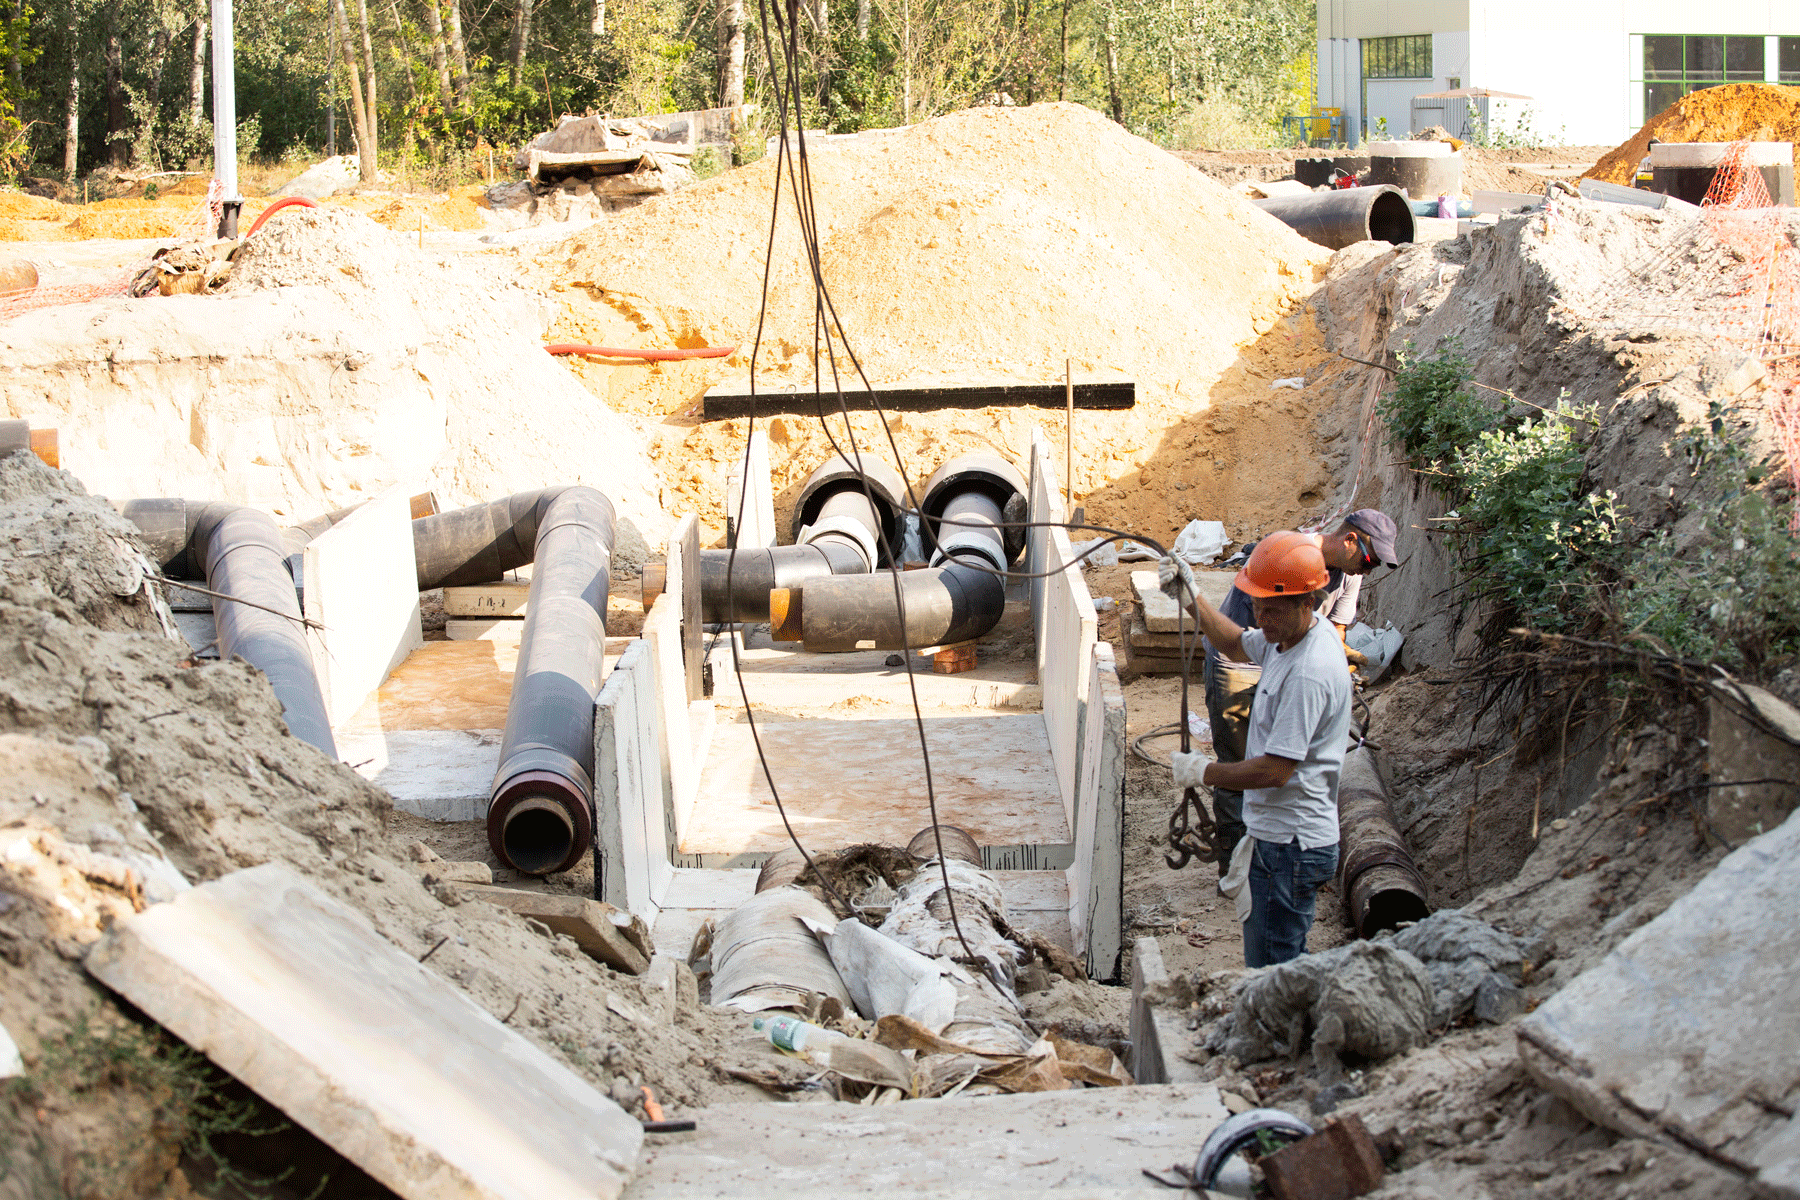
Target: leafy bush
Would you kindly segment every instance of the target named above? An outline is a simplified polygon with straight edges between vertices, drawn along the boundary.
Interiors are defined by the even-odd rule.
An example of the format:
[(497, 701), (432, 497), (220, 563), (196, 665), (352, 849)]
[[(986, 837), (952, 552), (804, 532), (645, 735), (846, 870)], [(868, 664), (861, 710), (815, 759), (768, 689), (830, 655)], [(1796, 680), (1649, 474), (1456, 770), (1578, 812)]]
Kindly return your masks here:
[(1398, 445), (1417, 468), (1441, 475), (1462, 447), (1472, 444), (1477, 436), (1498, 426), (1502, 415), (1478, 397), (1472, 385), (1473, 368), (1456, 338), (1445, 338), (1434, 357), (1414, 360), (1402, 352), (1393, 391), (1379, 401), (1378, 410), (1393, 442)]
[(1612, 573), (1620, 523), (1616, 495), (1587, 492), (1581, 487), (1585, 470), (1584, 449), (1577, 435), (1577, 423), (1594, 425), (1597, 407), (1574, 407), (1560, 400), (1556, 408), (1513, 429), (1489, 429), (1478, 434), (1473, 444), (1455, 452), (1453, 470), (1467, 496), (1458, 513), (1468, 525), (1464, 557), (1487, 589), (1502, 598), (1518, 618), (1540, 631), (1561, 632), (1582, 628), (1599, 608), (1599, 593)]
[(1667, 529), (1642, 543), (1622, 607), (1622, 618), (1632, 631), (1649, 635), (1679, 654), (1718, 662), (1732, 669), (1760, 677), (1765, 667), (1800, 654), (1800, 550), (1784, 510), (1762, 493), (1770, 464), (1753, 461), (1742, 438), (1734, 435), (1731, 410), (1714, 399), (1705, 420), (1686, 431), (1677, 443), (1689, 466), (1691, 503), (1699, 505), (1704, 533), (1699, 543), (1682, 550)]

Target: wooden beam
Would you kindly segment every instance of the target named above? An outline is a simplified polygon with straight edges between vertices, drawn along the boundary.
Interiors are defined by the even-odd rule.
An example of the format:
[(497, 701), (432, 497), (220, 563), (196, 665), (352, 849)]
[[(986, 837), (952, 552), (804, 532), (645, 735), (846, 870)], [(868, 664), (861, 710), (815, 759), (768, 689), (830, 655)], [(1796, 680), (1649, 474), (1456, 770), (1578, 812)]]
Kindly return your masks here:
[[(884, 410), (905, 412), (1027, 406), (1063, 409), (1067, 403), (1067, 385), (1062, 381), (1038, 383), (993, 381), (982, 382), (878, 384), (873, 393)], [(839, 411), (837, 394), (828, 391), (821, 397), (810, 388), (758, 388), (755, 398), (756, 415), (786, 414), (813, 415), (821, 402), (827, 414)], [(1135, 380), (1078, 381), (1073, 384), (1073, 408), (1121, 411), (1135, 406)], [(751, 395), (746, 384), (729, 382), (708, 390), (703, 400), (703, 420), (712, 421), (747, 417), (751, 411)], [(845, 387), (844, 402), (850, 411), (874, 411), (868, 390)]]

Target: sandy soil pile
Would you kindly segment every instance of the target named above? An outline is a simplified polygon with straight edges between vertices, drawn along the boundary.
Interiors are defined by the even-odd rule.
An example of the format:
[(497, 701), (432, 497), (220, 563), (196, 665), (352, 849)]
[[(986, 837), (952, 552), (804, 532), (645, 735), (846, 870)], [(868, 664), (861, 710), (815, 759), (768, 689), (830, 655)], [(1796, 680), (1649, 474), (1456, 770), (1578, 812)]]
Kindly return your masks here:
[[(1297, 312), (1327, 254), (1172, 156), (1078, 105), (968, 111), (893, 133), (836, 144), (812, 161), (825, 276), (853, 347), (876, 382), (984, 377), (1059, 382), (1068, 358), (1077, 377), (1135, 377), (1139, 406), (1132, 412), (1076, 414), (1077, 492), (1094, 516), (1162, 538), (1191, 516), (1228, 517), (1238, 537), (1293, 518), (1323, 495), (1324, 472), (1314, 470), (1310, 405), (1300, 392), (1270, 389), (1272, 381), (1326, 369), (1316, 332)], [(646, 366), (572, 365), (591, 390), (616, 409), (666, 419), (660, 450), (678, 505), (698, 511), (717, 532), (723, 475), (742, 442), (742, 426), (696, 425), (682, 417), (712, 384), (746, 381), (762, 286), (773, 166), (763, 161), (585, 229), (540, 259), (541, 272), (566, 305), (554, 333), (571, 340), (633, 345), (741, 344), (733, 359)], [(785, 199), (773, 260), (758, 383), (795, 384), (811, 380), (812, 298), (790, 200)], [(950, 454), (991, 447), (1018, 456), (1034, 423), (1060, 442), (1062, 419), (1053, 409), (906, 414), (897, 431), (906, 475), (919, 481)], [(771, 428), (778, 484), (794, 485), (829, 452), (815, 422), (787, 417)], [(872, 444), (875, 423), (858, 419), (859, 441)]]
[(1754, 141), (1800, 142), (1800, 88), (1753, 82), (1731, 84), (1690, 93), (1644, 124), (1634, 136), (1599, 159), (1587, 177), (1623, 185), (1631, 182), (1652, 138), (1668, 143)]
[(448, 193), (396, 194), (388, 193), (350, 194), (329, 198), (324, 204), (357, 212), (398, 233), (417, 232), (421, 226), (427, 231), (471, 231), (488, 228), (488, 222), (484, 215), (486, 189), (478, 184), (456, 188)]
[(26, 1073), (0, 1100), (0, 1194), (109, 1197), (189, 1194), (170, 1177), (188, 1118), (166, 1093), (154, 1056), (159, 1033), (147, 1032), (81, 970), (80, 959), (106, 924), (183, 886), (270, 861), (283, 861), (368, 918), (380, 933), (602, 1089), (628, 1101), (638, 1083), (651, 1084), (666, 1103), (689, 1107), (750, 1095), (714, 1074), (722, 1034), (738, 1024), (689, 1008), (668, 1024), (647, 1016), (660, 1008), (636, 981), (594, 963), (569, 942), (489, 904), (464, 901), (385, 828), (392, 806), (386, 794), (288, 734), (264, 677), (243, 663), (194, 663), (182, 643), (161, 635), (141, 577), (130, 577), (135, 548), (119, 517), (68, 477), (20, 453), (0, 462), (0, 509), (8, 520), (0, 544), (0, 846), (0, 1019), (23, 1051)]
[(606, 491), (622, 514), (618, 561), (635, 564), (666, 531), (656, 472), (631, 421), (595, 403), (544, 350), (541, 300), (519, 285), (514, 260), (418, 252), (411, 240), (341, 208), (286, 210), (240, 250), (229, 289), (218, 295), (116, 299), (26, 313), (0, 325), (0, 346), (10, 369), (0, 376), (0, 400), (9, 412), (61, 430), (64, 462), (98, 490), (115, 497), (174, 495), (250, 503), (282, 518), (305, 518), (364, 499), (390, 486), (433, 490), (451, 507), (551, 484), (586, 483)]

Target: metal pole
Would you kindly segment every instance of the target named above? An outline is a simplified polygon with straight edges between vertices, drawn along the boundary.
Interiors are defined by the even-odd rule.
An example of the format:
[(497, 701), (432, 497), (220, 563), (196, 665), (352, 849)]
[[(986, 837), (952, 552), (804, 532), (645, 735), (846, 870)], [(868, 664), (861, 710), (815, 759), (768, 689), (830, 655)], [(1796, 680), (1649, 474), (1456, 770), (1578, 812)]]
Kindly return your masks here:
[(335, 89), (337, 48), (336, 47), (336, 22), (334, 18), (329, 21), (328, 46), (328, 71), (326, 85), (327, 96), (326, 117), (327, 144), (326, 149), (327, 157), (335, 157)]
[(235, 90), (232, 0), (211, 0), (213, 31), (212, 59), (214, 91), (213, 117), (214, 127), (215, 175), (223, 190), (224, 211), (219, 232), (220, 237), (235, 236), (238, 210), (241, 206), (237, 175)]

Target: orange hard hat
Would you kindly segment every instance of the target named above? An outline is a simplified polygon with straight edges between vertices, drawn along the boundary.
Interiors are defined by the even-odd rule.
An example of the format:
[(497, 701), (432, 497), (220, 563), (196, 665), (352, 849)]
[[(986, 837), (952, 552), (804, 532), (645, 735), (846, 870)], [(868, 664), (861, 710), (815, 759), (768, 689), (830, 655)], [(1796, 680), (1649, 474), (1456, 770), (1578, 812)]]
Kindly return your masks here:
[(1305, 594), (1324, 588), (1328, 581), (1328, 571), (1322, 555), (1320, 535), (1285, 531), (1267, 536), (1260, 541), (1235, 579), (1235, 587), (1249, 595), (1261, 597)]

